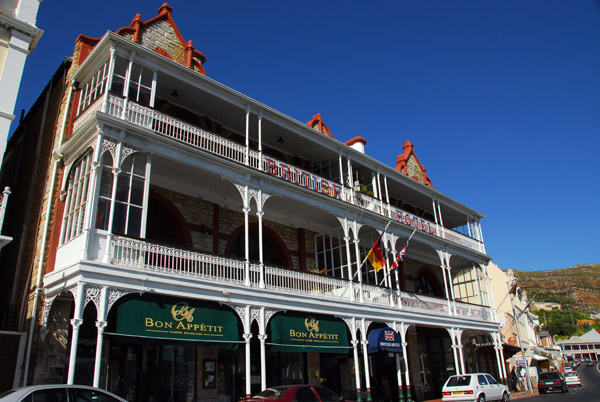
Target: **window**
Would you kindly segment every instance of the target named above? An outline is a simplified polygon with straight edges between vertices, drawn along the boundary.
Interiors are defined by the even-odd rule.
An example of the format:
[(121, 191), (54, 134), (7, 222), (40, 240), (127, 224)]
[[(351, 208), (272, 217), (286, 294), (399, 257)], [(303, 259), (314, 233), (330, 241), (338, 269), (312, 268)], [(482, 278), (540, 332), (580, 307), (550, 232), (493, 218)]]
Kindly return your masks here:
[(492, 385), (497, 383), (495, 379), (490, 375), (487, 375), (486, 373), (486, 378), (489, 384)]
[(76, 396), (75, 402), (119, 402), (119, 400), (105, 393), (98, 390), (91, 389), (87, 389), (75, 388), (75, 398)]
[(84, 223), (85, 208), (87, 203), (87, 195), (89, 183), (89, 178), (93, 152), (89, 151), (77, 161), (73, 165), (69, 174), (67, 194), (65, 200), (65, 213), (64, 211), (61, 239), (61, 245), (76, 237), (82, 232)]
[(30, 402), (67, 402), (66, 389), (55, 388), (49, 389), (39, 390), (35, 391), (26, 397), (23, 401)]
[(326, 388), (317, 386), (315, 389), (320, 398), (321, 402), (339, 402), (340, 400), (339, 396), (333, 392)]
[[(134, 153), (126, 157), (121, 166), (120, 173), (118, 174), (112, 225), (111, 232), (137, 237), (141, 237), (141, 226), (145, 184), (146, 154)], [(96, 219), (96, 229), (108, 230), (114, 179), (113, 172), (113, 157), (108, 151), (102, 156), (102, 173)]]
[(123, 91), (128, 70), (129, 65), (129, 61), (119, 57), (115, 58), (114, 68), (111, 86), (110, 90), (115, 93), (121, 96), (125, 96), (124, 95)]
[(108, 74), (108, 62), (106, 62), (92, 77), (83, 87), (82, 89), (78, 107), (78, 116), (89, 107), (97, 99), (104, 93)]
[(479, 385), (487, 385), (487, 383), (486, 379), (484, 375), (478, 375), (478, 381)]
[(314, 393), (310, 387), (301, 387), (296, 390), (296, 392), (294, 396), (294, 402), (318, 402), (316, 395)]
[(113, 165), (113, 159), (110, 152), (105, 152), (102, 157), (102, 168), (100, 188), (96, 216), (96, 222), (95, 227), (104, 230), (108, 230), (108, 222), (110, 211), (113, 183), (113, 175), (112, 171)]
[(154, 106), (150, 104), (152, 88), (153, 72), (142, 67), (136, 64), (132, 64), (131, 75), (129, 82), (128, 98), (142, 105), (148, 106)]

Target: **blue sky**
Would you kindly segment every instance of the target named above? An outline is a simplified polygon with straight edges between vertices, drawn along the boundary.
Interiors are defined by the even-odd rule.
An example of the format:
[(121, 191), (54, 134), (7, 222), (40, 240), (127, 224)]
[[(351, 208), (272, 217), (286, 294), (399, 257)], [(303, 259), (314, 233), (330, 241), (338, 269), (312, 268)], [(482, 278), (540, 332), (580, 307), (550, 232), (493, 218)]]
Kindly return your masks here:
[[(482, 223), (487, 252), (502, 269), (538, 270), (563, 268), (582, 263), (600, 263), (600, 144), (600, 0), (354, 1), (170, 1), (174, 18), (184, 37), (207, 57), (207, 75), (304, 123), (319, 112), (337, 140), (345, 141), (359, 135), (367, 139), (366, 153), (393, 167), (405, 141), (410, 140), (436, 189), (486, 215)], [(74, 41), (79, 34), (95, 37), (129, 24), (137, 12), (144, 21), (154, 17), (163, 1), (85, 1), (41, 2), (37, 25), (46, 32), (26, 64), (15, 114), (28, 110), (63, 59), (72, 54)]]

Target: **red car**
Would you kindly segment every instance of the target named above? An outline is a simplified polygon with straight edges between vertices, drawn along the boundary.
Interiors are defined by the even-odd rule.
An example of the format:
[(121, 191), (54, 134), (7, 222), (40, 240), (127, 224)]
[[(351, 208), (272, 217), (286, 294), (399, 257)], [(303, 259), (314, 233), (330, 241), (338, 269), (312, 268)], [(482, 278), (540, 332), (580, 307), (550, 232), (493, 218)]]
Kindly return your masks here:
[(267, 388), (258, 394), (250, 398), (246, 398), (241, 401), (247, 402), (265, 402), (269, 401), (286, 402), (341, 402), (342, 398), (330, 390), (322, 386), (300, 385), (288, 385), (284, 386), (276, 386)]

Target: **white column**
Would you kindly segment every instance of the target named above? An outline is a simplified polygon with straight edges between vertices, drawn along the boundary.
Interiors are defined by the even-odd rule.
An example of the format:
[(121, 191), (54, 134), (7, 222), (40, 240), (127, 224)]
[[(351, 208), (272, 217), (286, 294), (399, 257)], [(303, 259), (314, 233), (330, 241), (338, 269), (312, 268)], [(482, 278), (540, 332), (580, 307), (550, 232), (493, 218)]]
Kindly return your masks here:
[(112, 240), (113, 234), (112, 229), (113, 225), (115, 204), (117, 187), (118, 183), (118, 177), (120, 173), (121, 154), (122, 148), (122, 143), (119, 142), (116, 148), (115, 157), (113, 161), (113, 185), (112, 189), (107, 232), (107, 245), (104, 260), (105, 264), (110, 262), (110, 257), (111, 249), (110, 245)]
[(244, 333), (243, 336), (245, 343), (245, 379), (246, 397), (249, 398), (251, 397), (251, 354), (250, 341), (252, 337), (252, 333)]
[[(84, 235), (83, 248), (81, 251), (81, 256), (82, 260), (87, 260), (90, 238), (90, 233), (94, 226), (97, 209), (97, 203), (99, 192), (102, 167), (101, 168), (102, 145), (104, 136), (100, 132), (98, 135), (90, 172), (88, 192), (84, 224)], [(62, 243), (62, 237), (65, 233), (61, 233), (61, 245)]]
[(112, 83), (114, 73), (115, 57), (116, 59), (115, 53), (115, 49), (111, 44), (110, 51), (110, 55), (108, 73), (106, 81), (106, 85), (104, 95), (103, 97), (102, 112), (107, 113), (108, 111), (108, 104), (109, 94)]
[(77, 285), (75, 300), (75, 306), (73, 319), (70, 321), (73, 328), (72, 332), (68, 371), (67, 384), (73, 384), (76, 364), (77, 351), (79, 334), (80, 327), (83, 322), (83, 314), (85, 295), (85, 284), (80, 281)]
[(261, 169), (262, 159), (262, 117), (263, 119), (262, 111), (260, 111), (258, 115), (258, 147), (259, 155), (258, 168)]
[(152, 155), (147, 153), (147, 158), (146, 162), (145, 173), (144, 192), (143, 199), (143, 208), (141, 220), (141, 227), (140, 232), (141, 238), (146, 238), (147, 218), (149, 203), (150, 180), (152, 160)]
[(248, 186), (244, 186), (243, 194), (244, 202), (243, 213), (244, 211), (244, 243), (245, 257), (244, 278), (244, 282), (245, 286), (250, 286), (249, 261), (249, 214), (250, 210), (249, 203), (249, 191)]
[(346, 246), (347, 269), (348, 273), (348, 277), (349, 279), (348, 283), (350, 294), (350, 299), (351, 301), (355, 301), (355, 296), (353, 280), (351, 257), (350, 246), (350, 239), (351, 239), (349, 235), (345, 235), (344, 239)]
[(153, 71), (153, 75), (151, 87), (151, 94), (150, 98), (149, 105), (151, 108), (154, 108), (155, 102), (156, 93), (157, 83), (157, 71)]
[(359, 284), (358, 283), (359, 291), (359, 300), (360, 302), (364, 302), (364, 296), (362, 290), (362, 284), (361, 265), (360, 267), (361, 262), (359, 246), (359, 240), (357, 234), (355, 233), (355, 237), (353, 241), (355, 248), (356, 265), (357, 267), (356, 275), (358, 276), (358, 280)]
[(401, 323), (399, 333), (401, 337), (401, 342), (403, 353), (404, 360), (405, 364), (405, 380), (404, 382), (406, 386), (406, 390), (405, 390), (407, 398), (406, 401), (408, 402), (412, 402), (410, 387), (409, 363), (407, 352), (406, 333), (409, 327), (404, 324), (405, 323)]
[(260, 289), (265, 287), (265, 272), (263, 250), (263, 224), (264, 206), (264, 202), (268, 199), (269, 195), (262, 192), (262, 190), (259, 190), (256, 195), (257, 213), (256, 213), (258, 218), (259, 252), (260, 274), (259, 285)]
[(133, 51), (130, 56), (128, 68), (124, 82), (124, 85), (122, 95), (124, 97), (122, 114), (121, 117), (122, 119), (126, 119), (128, 106), (128, 95), (129, 85), (131, 77), (133, 62), (135, 59), (135, 51)]
[(501, 347), (499, 341), (498, 333), (491, 333), (494, 345), (498, 368), (501, 382), (505, 383), (506, 379), (506, 374), (504, 364), (502, 363), (503, 361), (501, 357), (500, 351)]
[(344, 186), (344, 182), (343, 163), (343, 159), (341, 153), (339, 156), (339, 175), (340, 185), (343, 186)]
[(463, 351), (463, 346), (460, 339), (460, 335), (457, 339), (457, 348), (459, 355), (460, 364), (462, 372), (460, 373), (464, 374), (466, 373), (465, 366), (464, 356)]
[(245, 134), (245, 148), (246, 146), (245, 155), (245, 165), (249, 165), (249, 127), (250, 109), (248, 106), (246, 109)]
[(451, 255), (449, 253), (448, 256), (448, 260), (446, 270), (447, 268), (447, 272), (449, 283), (450, 293), (452, 301), (452, 306), (454, 311), (454, 315), (457, 315), (457, 311), (456, 304), (455, 296), (453, 288), (453, 283), (451, 271), (450, 260)]
[(368, 345), (367, 337), (366, 332), (366, 326), (363, 318), (360, 323), (361, 325), (361, 341), (363, 353), (364, 370), (366, 391), (366, 400), (371, 402), (371, 398), (370, 391), (371, 393), (370, 380), (370, 376), (369, 361), (367, 345)]
[(454, 360), (456, 374), (458, 375), (461, 374), (460, 367), (457, 350), (457, 346), (454, 339), (452, 339), (452, 348)]
[(450, 300), (450, 294), (448, 288), (448, 280), (446, 274), (446, 253), (445, 251), (437, 250), (436, 248), (436, 252), (437, 252), (441, 262), (441, 267), (443, 275), (444, 283), (445, 293), (447, 300), (448, 311), (449, 315), (453, 315), (453, 312)]
[(107, 314), (108, 292), (108, 287), (104, 286), (101, 290), (99, 307), (98, 312), (98, 320), (96, 321), (97, 333), (97, 340), (96, 347), (94, 371), (93, 386), (95, 387), (99, 387), (101, 370), (102, 353), (103, 341), (103, 335), (104, 329), (107, 324)]
[[(360, 376), (360, 364), (358, 356), (358, 350), (357, 346), (359, 342), (357, 339), (352, 339), (351, 341), (353, 348), (355, 379), (356, 386), (357, 398), (360, 398), (361, 391)], [(355, 333), (351, 336), (355, 337)]]

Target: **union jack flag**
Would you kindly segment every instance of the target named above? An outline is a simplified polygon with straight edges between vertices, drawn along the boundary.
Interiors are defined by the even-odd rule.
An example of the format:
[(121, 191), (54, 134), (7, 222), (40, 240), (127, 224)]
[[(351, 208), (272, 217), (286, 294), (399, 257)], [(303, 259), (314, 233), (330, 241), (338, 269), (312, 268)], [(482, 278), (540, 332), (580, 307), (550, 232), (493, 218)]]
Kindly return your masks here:
[(405, 260), (406, 250), (410, 241), (416, 230), (416, 227), (415, 229), (412, 233), (404, 246), (398, 254), (397, 258), (396, 259), (393, 263), (392, 265), (392, 269), (394, 269), (398, 268), (400, 262)]
[(387, 341), (393, 341), (394, 339), (394, 335), (393, 331), (389, 331), (387, 330), (385, 331), (384, 332), (384, 340)]

